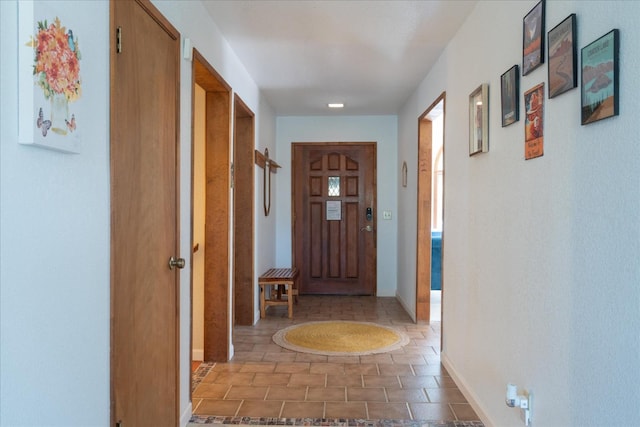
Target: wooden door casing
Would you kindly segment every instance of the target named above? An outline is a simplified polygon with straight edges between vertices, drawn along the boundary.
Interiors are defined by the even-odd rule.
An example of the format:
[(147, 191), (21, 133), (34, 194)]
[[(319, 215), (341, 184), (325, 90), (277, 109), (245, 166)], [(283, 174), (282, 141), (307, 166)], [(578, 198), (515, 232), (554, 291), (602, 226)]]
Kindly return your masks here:
[(430, 314), (431, 271), (432, 265), (431, 254), (432, 249), (431, 240), (432, 175), (432, 122), (425, 115), (419, 123), (417, 193), (417, 220), (416, 269), (416, 321), (430, 321)]
[[(432, 115), (434, 111), (438, 111), (437, 105), (441, 106), (443, 116), (446, 111), (446, 93), (443, 92), (427, 109), (418, 119), (418, 148), (417, 195), (416, 274), (416, 321), (430, 321), (431, 315), (431, 303), (432, 235), (431, 231), (432, 217), (432, 209), (435, 202), (432, 199), (432, 185), (433, 157), (432, 153), (433, 137)], [(442, 300), (444, 300), (444, 284), (442, 284)], [(444, 155), (444, 127), (443, 129), (443, 157)], [(441, 331), (444, 331), (444, 324), (441, 324)], [(443, 194), (443, 208), (444, 206), (444, 192)]]
[[(300, 271), (299, 293), (305, 294), (376, 295), (376, 144), (371, 142), (357, 143), (294, 143), (292, 147), (293, 221), (294, 264)], [(339, 202), (340, 220), (327, 219), (327, 202)], [(329, 177), (339, 180), (339, 191), (337, 195), (329, 196)], [(371, 209), (371, 220), (366, 219), (367, 208)]]
[(192, 115), (201, 114), (204, 122), (204, 164), (205, 186), (204, 233), (204, 288), (201, 297), (203, 301), (204, 362), (225, 362), (229, 360), (231, 345), (231, 328), (229, 311), (231, 296), (229, 290), (230, 234), (230, 168), (231, 88), (197, 49), (193, 49), (192, 74), (192, 89), (199, 85), (205, 92), (204, 111), (197, 111), (192, 103)]
[[(111, 424), (173, 426), (178, 423), (179, 272), (169, 269), (169, 257), (178, 257), (179, 237), (178, 135), (179, 123), (179, 34), (149, 1), (111, 1), (111, 105), (110, 109), (111, 219)], [(116, 28), (121, 30), (123, 39), (121, 52), (116, 51)]]
[(254, 316), (256, 304), (255, 292), (254, 259), (254, 157), (255, 144), (254, 139), (254, 114), (238, 96), (234, 93), (234, 171), (233, 175), (234, 183), (233, 187), (234, 205), (234, 311), (234, 323), (238, 325), (251, 326), (254, 322)]

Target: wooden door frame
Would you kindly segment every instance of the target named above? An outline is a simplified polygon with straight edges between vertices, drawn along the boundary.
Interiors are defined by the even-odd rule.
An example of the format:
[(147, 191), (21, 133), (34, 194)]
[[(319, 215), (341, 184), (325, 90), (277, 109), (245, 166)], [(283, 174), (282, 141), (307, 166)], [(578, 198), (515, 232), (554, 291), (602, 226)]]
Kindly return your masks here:
[(236, 93), (234, 96), (233, 188), (234, 202), (233, 201), (234, 253), (233, 259), (234, 271), (233, 280), (234, 284), (233, 289), (234, 302), (233, 307), (233, 322), (238, 325), (249, 326), (253, 325), (256, 301), (255, 295), (254, 258), (254, 200), (255, 190), (254, 186), (255, 160), (254, 150), (255, 144), (255, 115)]
[[(417, 226), (416, 265), (416, 321), (430, 321), (430, 315), (431, 267), (431, 229), (432, 191), (432, 122), (428, 117), (432, 110), (441, 102), (443, 103), (443, 114), (446, 118), (446, 92), (444, 92), (418, 117), (418, 160), (417, 183)], [(443, 165), (444, 163), (444, 128), (443, 130)], [(444, 300), (444, 283), (442, 289), (442, 300)], [(442, 248), (444, 247), (444, 229), (443, 231)], [(443, 192), (443, 209), (444, 207), (444, 190)], [(443, 172), (443, 184), (444, 182), (444, 170)]]
[[(201, 86), (205, 91), (206, 118), (205, 123), (205, 172), (206, 176), (205, 241), (204, 340), (204, 360), (212, 362), (227, 362), (230, 356), (230, 339), (231, 331), (229, 307), (230, 295), (229, 283), (230, 241), (230, 151), (231, 119), (231, 88), (198, 51), (194, 48), (192, 66), (192, 130), (195, 111), (195, 84)], [(193, 149), (195, 142), (192, 131), (191, 179), (193, 183)], [(191, 267), (191, 307), (193, 306), (193, 271)], [(191, 218), (193, 218), (193, 186), (192, 184), (191, 205)], [(191, 246), (193, 249), (193, 224), (191, 224)], [(192, 322), (193, 310), (191, 309), (191, 335), (193, 327)]]
[[(349, 146), (373, 146), (373, 188), (372, 203), (374, 212), (373, 249), (374, 251), (371, 262), (373, 266), (373, 281), (374, 283), (372, 296), (377, 296), (377, 233), (378, 211), (377, 200), (378, 202), (377, 185), (377, 142), (373, 141), (352, 141), (346, 142), (335, 141), (331, 142), (291, 142), (291, 158), (293, 163), (295, 157), (295, 147), (306, 146), (306, 147)], [(293, 182), (295, 178), (296, 169), (296, 165), (293, 164), (291, 175), (292, 179), (291, 192), (291, 252), (292, 265), (297, 266), (296, 255), (296, 241), (298, 238), (296, 231), (296, 214), (295, 210), (296, 204)]]

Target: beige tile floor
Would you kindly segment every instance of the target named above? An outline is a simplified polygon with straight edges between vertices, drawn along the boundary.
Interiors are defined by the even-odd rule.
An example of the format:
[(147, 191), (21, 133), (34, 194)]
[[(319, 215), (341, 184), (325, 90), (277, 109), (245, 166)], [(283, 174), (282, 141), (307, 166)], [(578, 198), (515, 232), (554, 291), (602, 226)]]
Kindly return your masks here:
[[(301, 296), (294, 308), (294, 319), (287, 319), (286, 307), (270, 307), (265, 318), (260, 320), (255, 326), (235, 326), (233, 337), (235, 354), (231, 362), (214, 364), (193, 392), (193, 411), (196, 416), (343, 419), (451, 420), (470, 421), (479, 419), (440, 362), (440, 322), (414, 324), (395, 298), (336, 296)], [(273, 343), (272, 336), (278, 330), (293, 324), (321, 320), (352, 320), (374, 322), (395, 327), (407, 333), (411, 341), (401, 349), (389, 353), (363, 356), (329, 356), (292, 352)]]

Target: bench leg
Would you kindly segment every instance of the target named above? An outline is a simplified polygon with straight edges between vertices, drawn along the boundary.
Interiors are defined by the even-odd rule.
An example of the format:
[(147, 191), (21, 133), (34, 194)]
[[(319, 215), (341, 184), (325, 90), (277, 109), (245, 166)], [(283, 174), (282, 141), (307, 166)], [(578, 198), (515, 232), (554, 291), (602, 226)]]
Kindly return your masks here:
[(288, 312), (288, 316), (291, 320), (293, 317), (293, 298), (294, 300), (293, 293), (293, 284), (284, 285), (287, 289), (288, 287), (287, 292)]
[(266, 290), (264, 285), (260, 284), (260, 316), (261, 318), (265, 318), (266, 314), (265, 303), (265, 294)]

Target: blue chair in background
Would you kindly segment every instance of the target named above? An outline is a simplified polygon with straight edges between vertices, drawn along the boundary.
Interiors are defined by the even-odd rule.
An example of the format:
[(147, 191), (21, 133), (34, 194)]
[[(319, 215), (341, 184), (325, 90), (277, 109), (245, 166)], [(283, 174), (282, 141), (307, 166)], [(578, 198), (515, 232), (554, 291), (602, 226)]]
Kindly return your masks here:
[(442, 276), (441, 272), (442, 270), (442, 231), (432, 231), (431, 236), (432, 240), (431, 269), (431, 290), (441, 290)]

